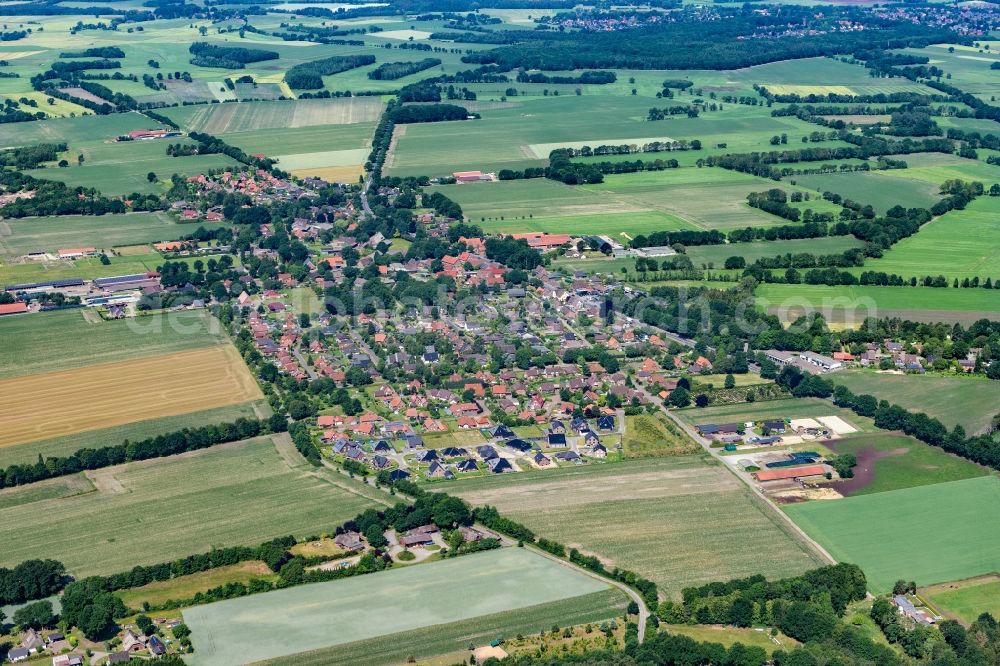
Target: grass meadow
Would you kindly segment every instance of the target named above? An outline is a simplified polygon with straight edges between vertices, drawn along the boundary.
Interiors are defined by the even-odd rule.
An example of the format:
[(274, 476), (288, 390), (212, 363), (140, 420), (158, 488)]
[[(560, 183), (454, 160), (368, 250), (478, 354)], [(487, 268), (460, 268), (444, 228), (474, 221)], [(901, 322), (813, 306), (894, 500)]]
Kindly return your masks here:
[(955, 85), (989, 103), (993, 96), (1000, 94), (1000, 82), (991, 66), (994, 62), (1000, 62), (1000, 56), (997, 52), (985, 51), (970, 45), (935, 44), (922, 49), (909, 49), (905, 51), (927, 56), (931, 63), (944, 70), (950, 77), (950, 85)]
[[(185, 609), (184, 620), (191, 628), (197, 666), (229, 666), (388, 635), (543, 604), (607, 590), (608, 584), (525, 549), (507, 548), (411, 567), (389, 570), (365, 576), (303, 586)], [(454, 585), (461, 584), (463, 604), (454, 604)], [(308, 620), (304, 621), (300, 609), (309, 608)]]
[[(702, 455), (638, 460), (611, 464), (557, 469), (543, 474), (521, 474), (507, 478), (490, 477), (465, 479), (449, 484), (449, 491), (476, 505), (489, 504), (542, 535), (601, 558), (607, 565), (628, 568), (655, 581), (665, 596), (678, 598), (683, 587), (760, 572), (770, 577), (789, 576), (815, 566), (818, 561), (802, 543), (727, 470)], [(753, 554), (767, 551), (766, 562)]]
[(897, 579), (914, 580), (923, 585), (952, 581), (1000, 571), (1000, 480), (991, 476), (922, 486), (828, 501), (820, 501), (788, 505), (783, 508), (794, 521), (838, 560), (858, 564), (865, 571), (871, 591), (881, 594), (889, 592)]
[(642, 458), (692, 454), (700, 451), (700, 446), (670, 419), (657, 415), (642, 414), (625, 417), (625, 433), (621, 440), (626, 458)]
[(502, 637), (510, 638), (519, 634), (528, 635), (550, 630), (555, 625), (562, 627), (591, 623), (598, 624), (603, 621), (624, 614), (628, 599), (618, 590), (611, 589), (560, 600), (433, 626), (391, 634), (260, 662), (259, 666), (381, 666), (387, 663), (403, 663), (413, 656), (419, 659), (455, 652), (455, 659), (465, 657), (469, 643), (482, 646)]
[(277, 580), (278, 576), (262, 561), (246, 561), (240, 563), (221, 567), (128, 589), (121, 591), (117, 594), (130, 609), (142, 609), (145, 602), (154, 607), (162, 605), (171, 600), (189, 599), (199, 592), (205, 592), (213, 588), (236, 582), (246, 584), (252, 579)]
[(921, 278), (926, 275), (943, 275), (950, 280), (977, 277), (983, 280), (988, 277), (994, 280), (1000, 279), (1000, 199), (982, 195), (962, 210), (951, 211), (927, 223), (915, 234), (902, 240), (884, 253), (881, 258), (867, 260), (865, 267), (856, 271), (881, 271), (901, 275), (907, 278), (914, 276)]
[[(88, 473), (96, 488), (94, 492), (17, 504), (0, 510), (0, 534), (8, 544), (0, 555), (0, 566), (10, 566), (29, 558), (50, 557), (60, 560), (75, 577), (125, 571), (138, 564), (153, 564), (227, 545), (253, 545), (274, 537), (290, 534), (302, 536), (328, 530), (376, 503), (361, 484), (311, 467), (295, 451), (286, 435), (253, 439), (162, 459), (125, 464)], [(0, 491), (0, 498), (22, 489)]]
[(821, 312), (831, 324), (851, 324), (857, 328), (866, 317), (900, 317), (918, 321), (970, 323), (1000, 310), (1000, 289), (966, 289), (917, 287), (844, 286), (771, 284), (761, 284), (756, 291), (757, 304), (786, 321), (792, 321), (804, 312)]
[(852, 236), (830, 236), (825, 238), (766, 241), (747, 243), (717, 245), (691, 246), (686, 248), (686, 253), (691, 259), (695, 266), (713, 264), (714, 268), (723, 268), (726, 259), (732, 256), (742, 256), (749, 264), (760, 258), (769, 258), (787, 254), (810, 253), (816, 255), (825, 255), (841, 253), (854, 248), (864, 246), (862, 242)]
[(947, 617), (957, 619), (967, 625), (975, 621), (981, 613), (988, 612), (995, 617), (1000, 616), (1000, 576), (993, 574), (971, 579), (934, 585), (918, 590), (921, 597), (930, 602), (936, 609)]
[(904, 202), (906, 207), (920, 207), (929, 208), (940, 199), (939, 184), (896, 175), (895, 171), (890, 172), (871, 171), (859, 172), (812, 174), (790, 176), (787, 180), (820, 193), (830, 191), (857, 202), (873, 206), (877, 213), (884, 213), (892, 207)]
[(193, 232), (200, 226), (215, 230), (223, 225), (205, 222), (180, 224), (171, 216), (163, 212), (151, 213), (140, 212), (121, 215), (32, 217), (0, 221), (0, 254), (17, 256), (31, 252), (43, 251), (54, 252), (61, 248), (82, 247), (94, 247), (105, 249), (171, 240)]
[(838, 454), (850, 453), (857, 456), (861, 465), (870, 465), (874, 474), (872, 482), (867, 486), (853, 490), (850, 497), (980, 477), (988, 475), (988, 470), (960, 457), (955, 456), (906, 436), (888, 433), (879, 433), (848, 437), (834, 442), (832, 446)]
[(848, 388), (855, 393), (867, 393), (894, 403), (912, 411), (922, 412), (940, 420), (950, 428), (961, 424), (968, 434), (980, 433), (989, 426), (994, 415), (1000, 408), (1000, 387), (995, 382), (966, 377), (953, 377), (934, 375), (903, 375), (849, 370), (836, 373), (830, 376), (831, 380)]
[(36, 314), (28, 317), (11, 317), (0, 320), (0, 337), (6, 341), (0, 348), (0, 379), (37, 373), (76, 368), (88, 365), (177, 352), (225, 343), (228, 339), (216, 320), (204, 311), (189, 311), (153, 315), (132, 320), (100, 321), (94, 324), (85, 319), (81, 310), (66, 310)]

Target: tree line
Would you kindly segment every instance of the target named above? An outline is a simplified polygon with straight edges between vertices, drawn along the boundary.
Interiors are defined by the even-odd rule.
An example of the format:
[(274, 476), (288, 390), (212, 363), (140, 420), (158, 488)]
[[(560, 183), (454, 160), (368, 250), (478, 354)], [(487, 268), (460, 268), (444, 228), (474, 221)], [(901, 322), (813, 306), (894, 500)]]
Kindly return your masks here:
[(368, 78), (374, 80), (396, 80), (439, 65), (443, 62), (438, 58), (427, 58), (419, 61), (398, 62), (384, 63), (367, 74)]
[(0, 488), (4, 488), (28, 484), (43, 480), (140, 460), (163, 457), (206, 448), (220, 444), (255, 437), (266, 431), (279, 432), (284, 430), (284, 417), (265, 420), (240, 418), (233, 422), (182, 430), (135, 441), (125, 440), (120, 444), (97, 448), (82, 448), (67, 456), (51, 456), (43, 459), (40, 453), (37, 463), (32, 464), (14, 464), (0, 470)]

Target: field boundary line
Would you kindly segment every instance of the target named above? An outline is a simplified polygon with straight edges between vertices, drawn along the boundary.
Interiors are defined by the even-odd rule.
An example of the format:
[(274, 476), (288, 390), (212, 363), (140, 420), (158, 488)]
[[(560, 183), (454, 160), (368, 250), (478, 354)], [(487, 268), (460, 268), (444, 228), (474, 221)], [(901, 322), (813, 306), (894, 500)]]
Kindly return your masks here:
[(639, 644), (644, 643), (646, 624), (650, 614), (644, 599), (633, 589), (624, 583), (601, 575), (531, 545), (525, 543), (524, 547), (548, 559), (607, 584), (624, 592), (632, 600), (637, 603), (639, 609), (638, 640)]

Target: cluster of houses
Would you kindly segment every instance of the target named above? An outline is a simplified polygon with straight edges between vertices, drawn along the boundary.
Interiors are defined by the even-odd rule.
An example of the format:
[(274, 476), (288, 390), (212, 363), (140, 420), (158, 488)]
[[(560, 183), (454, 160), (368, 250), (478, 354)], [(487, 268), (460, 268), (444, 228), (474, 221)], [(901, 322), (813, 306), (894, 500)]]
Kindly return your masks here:
[(450, 479), (462, 474), (483, 473), (499, 474), (520, 471), (528, 467), (543, 469), (553, 468), (563, 464), (583, 464), (590, 460), (605, 460), (609, 454), (601, 437), (619, 433), (619, 422), (616, 414), (604, 414), (594, 419), (577, 417), (567, 421), (552, 419), (540, 435), (519, 437), (512, 428), (504, 424), (481, 428), (474, 432), (476, 444), (468, 446), (446, 445), (433, 447), (406, 422), (386, 421), (371, 412), (357, 417), (319, 416), (316, 423), (321, 443), (330, 447), (329, 452), (335, 457), (367, 465), (375, 471), (390, 471), (393, 480), (409, 478), (415, 474), (427, 479)]

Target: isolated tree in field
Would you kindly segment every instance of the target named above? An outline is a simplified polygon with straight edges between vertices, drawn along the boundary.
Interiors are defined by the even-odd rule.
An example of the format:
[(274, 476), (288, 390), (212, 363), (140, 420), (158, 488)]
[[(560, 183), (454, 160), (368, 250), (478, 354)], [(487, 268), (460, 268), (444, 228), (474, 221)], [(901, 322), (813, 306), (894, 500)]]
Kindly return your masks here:
[(696, 395), (695, 402), (697, 407), (702, 408), (707, 407), (710, 401), (709, 396), (703, 393)]
[(148, 182), (152, 183), (157, 181), (157, 176), (154, 171), (153, 173), (152, 171), (147, 173), (147, 178)]
[(727, 390), (735, 387), (735, 377), (731, 374), (727, 374), (724, 381), (724, 386)]

